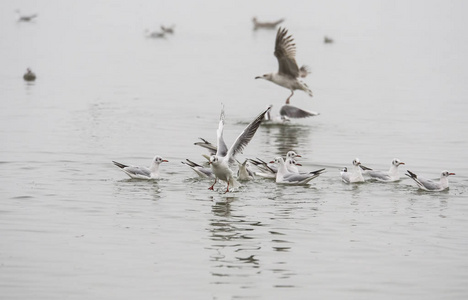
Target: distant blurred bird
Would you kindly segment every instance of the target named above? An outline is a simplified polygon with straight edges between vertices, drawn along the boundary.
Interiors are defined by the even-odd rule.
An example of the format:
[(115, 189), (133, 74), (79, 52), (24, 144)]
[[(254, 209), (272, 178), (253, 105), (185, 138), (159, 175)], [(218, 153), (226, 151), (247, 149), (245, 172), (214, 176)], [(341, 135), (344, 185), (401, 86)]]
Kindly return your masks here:
[(174, 34), (174, 31), (175, 25), (173, 25), (170, 27), (160, 26), (161, 30), (165, 33), (172, 34)]
[(23, 79), (26, 81), (34, 81), (36, 78), (35, 72), (34, 74), (29, 68), (27, 68), (27, 72), (23, 75)]
[(255, 77), (255, 79), (265, 79), (290, 90), (291, 94), (286, 100), (286, 104), (290, 104), (290, 99), (294, 94), (294, 90), (303, 90), (312, 98), (312, 92), (305, 83), (299, 80), (299, 78), (305, 78), (310, 72), (308, 67), (304, 65), (299, 68), (295, 60), (296, 48), (291, 35), (287, 36), (288, 32), (286, 28), (279, 28), (277, 33), (274, 54), (278, 60), (279, 68), (278, 72), (270, 73)]
[(157, 38), (155, 39), (161, 38), (165, 38), (165, 32), (159, 32), (155, 31), (151, 32), (150, 30), (146, 29), (145, 30), (145, 34), (147, 38)]
[(27, 22), (31, 21), (38, 16), (37, 14), (27, 15), (21, 15), (20, 10), (18, 9), (15, 11), (18, 16), (18, 21), (21, 22)]
[(334, 42), (333, 39), (330, 38), (326, 36), (324, 38), (324, 43), (333, 43)]
[(258, 21), (256, 17), (253, 17), (252, 21), (253, 21), (254, 26), (254, 30), (261, 29), (275, 29), (277, 25), (283, 22), (284, 20), (285, 19), (280, 19), (276, 21), (272, 22), (262, 22)]

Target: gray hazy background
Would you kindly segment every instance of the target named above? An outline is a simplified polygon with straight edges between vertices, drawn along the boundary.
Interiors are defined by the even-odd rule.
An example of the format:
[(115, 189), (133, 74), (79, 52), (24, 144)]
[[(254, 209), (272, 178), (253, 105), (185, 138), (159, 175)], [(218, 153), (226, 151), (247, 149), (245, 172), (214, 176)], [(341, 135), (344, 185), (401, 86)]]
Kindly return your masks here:
[[(307, 1), (291, 3), (282, 1), (4, 1), (0, 2), (0, 199), (0, 295), (6, 299), (78, 299), (181, 298), (202, 299), (316, 297), (331, 299), (372, 298), (465, 299), (468, 293), (467, 224), (468, 141), (467, 136), (468, 22), (466, 1)], [(200, 136), (214, 142), (222, 102), (226, 110), (225, 139), (229, 146), (246, 124), (270, 103), (276, 113), (290, 92), (269, 82), (253, 80), (255, 76), (276, 70), (277, 63), (273, 53), (275, 31), (252, 31), (252, 16), (265, 20), (282, 19), (297, 43), (297, 62), (311, 66), (312, 74), (305, 80), (314, 93), (313, 99), (297, 90), (291, 104), (322, 113), (319, 117), (294, 121), (288, 126), (262, 126), (242, 156), (269, 159), (293, 149), (301, 154), (305, 171), (325, 166), (328, 172), (306, 187), (282, 186), (259, 179), (230, 194), (207, 190), (211, 182), (200, 180), (179, 161), (189, 158), (201, 162), (203, 151), (192, 145)], [(394, 184), (367, 183), (351, 187), (341, 182), (338, 169), (349, 165), (356, 156), (367, 166), (386, 170), (394, 156), (407, 163), (405, 169), (436, 179), (444, 169), (458, 174), (450, 178), (450, 190), (440, 193), (421, 193), (407, 177)], [(146, 166), (157, 153), (171, 162), (162, 166), (163, 179), (157, 182), (133, 181), (112, 165), (111, 160)], [(162, 40), (145, 38), (144, 31), (175, 24), (175, 34)], [(39, 13), (36, 22), (16, 23), (15, 8), (24, 14)], [(39, 76), (34, 83), (24, 83), (22, 76), (28, 66)], [(323, 44), (324, 35), (334, 38), (335, 44)]]

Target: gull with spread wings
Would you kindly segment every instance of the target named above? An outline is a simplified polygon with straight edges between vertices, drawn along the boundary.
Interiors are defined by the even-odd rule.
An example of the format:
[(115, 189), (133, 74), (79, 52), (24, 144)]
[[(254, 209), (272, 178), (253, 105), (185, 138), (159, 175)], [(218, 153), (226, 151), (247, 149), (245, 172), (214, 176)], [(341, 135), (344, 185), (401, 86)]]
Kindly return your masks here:
[(237, 138), (233, 145), (228, 149), (223, 139), (224, 119), (224, 108), (222, 108), (219, 124), (217, 131), (217, 152), (210, 157), (210, 165), (216, 177), (215, 181), (209, 189), (212, 190), (218, 179), (227, 182), (227, 187), (226, 192), (229, 192), (229, 187), (235, 188), (240, 186), (239, 182), (234, 178), (234, 174), (230, 167), (232, 165), (236, 163), (235, 156), (243, 150), (252, 139), (264, 118), (265, 114), (272, 108), (269, 107), (258, 115), (242, 132)]
[(307, 93), (312, 98), (312, 92), (306, 84), (298, 78), (305, 78), (310, 72), (308, 67), (304, 65), (299, 68), (295, 59), (296, 49), (292, 35), (288, 35), (287, 29), (283, 28), (279, 28), (276, 37), (274, 54), (278, 61), (279, 67), (278, 72), (270, 73), (255, 77), (255, 79), (265, 79), (290, 90), (291, 94), (286, 100), (286, 104), (290, 104), (290, 99), (294, 94), (294, 90), (301, 90)]

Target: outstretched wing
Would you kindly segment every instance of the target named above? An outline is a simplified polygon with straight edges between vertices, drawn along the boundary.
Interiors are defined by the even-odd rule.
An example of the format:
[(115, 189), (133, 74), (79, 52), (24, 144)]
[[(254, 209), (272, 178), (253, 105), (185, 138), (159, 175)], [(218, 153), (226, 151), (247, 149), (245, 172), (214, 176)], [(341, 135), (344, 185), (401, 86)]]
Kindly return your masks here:
[(264, 119), (265, 114), (270, 111), (272, 106), (269, 106), (266, 110), (261, 113), (249, 124), (237, 138), (236, 140), (229, 150), (227, 156), (229, 159), (229, 163), (235, 163), (235, 156), (243, 150), (247, 144), (248, 144), (255, 134), (261, 123)]
[(278, 60), (279, 68), (278, 72), (284, 75), (296, 78), (299, 76), (299, 69), (295, 59), (296, 49), (296, 45), (292, 42), (294, 41), (291, 35), (287, 36), (288, 32), (286, 28), (279, 28), (277, 34), (275, 44), (275, 49), (274, 54)]
[(219, 125), (217, 131), (217, 149), (216, 156), (221, 157), (223, 157), (227, 155), (228, 151), (227, 147), (224, 141), (223, 136), (224, 121), (225, 117), (224, 112), (224, 106), (223, 104), (220, 116), (220, 120)]

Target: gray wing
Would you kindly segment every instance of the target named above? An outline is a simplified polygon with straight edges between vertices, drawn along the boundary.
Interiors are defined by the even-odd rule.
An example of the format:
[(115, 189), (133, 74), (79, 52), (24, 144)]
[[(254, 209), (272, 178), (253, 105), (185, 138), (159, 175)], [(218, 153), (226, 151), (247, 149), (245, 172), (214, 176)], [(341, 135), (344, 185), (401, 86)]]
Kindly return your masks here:
[(217, 132), (217, 150), (216, 155), (219, 157), (224, 157), (228, 154), (228, 149), (224, 141), (223, 136), (224, 121), (225, 117), (224, 112), (224, 106), (222, 106), (221, 114), (220, 116), (220, 120)]
[(229, 163), (234, 163), (236, 154), (240, 153), (246, 146), (254, 136), (261, 123), (264, 119), (265, 114), (270, 110), (272, 106), (269, 106), (266, 110), (261, 113), (249, 124), (237, 138), (236, 140), (229, 150), (227, 156), (229, 159)]
[(291, 105), (286, 104), (281, 107), (280, 111), (280, 115), (282, 116), (286, 116), (290, 118), (303, 118), (320, 115), (316, 112), (313, 112), (301, 109)]
[(198, 138), (202, 141), (201, 142), (197, 142), (193, 144), (207, 149), (211, 155), (216, 154), (217, 150), (217, 147), (212, 144), (206, 140), (202, 138)]
[(152, 176), (151, 175), (151, 173), (149, 169), (142, 167), (131, 166), (123, 168), (123, 171), (129, 174), (134, 175), (148, 177)]
[(391, 177), (387, 174), (381, 171), (373, 170), (369, 170), (365, 173), (372, 178), (380, 180), (385, 181), (391, 180)]
[[(422, 185), (422, 187), (428, 190), (437, 190), (441, 189), (441, 187), (439, 183), (437, 182), (432, 181), (432, 180), (420, 177), (417, 178)], [(416, 179), (415, 180), (416, 182)]]
[(278, 60), (279, 68), (279, 73), (295, 78), (299, 77), (299, 69), (295, 59), (296, 49), (295, 44), (292, 42), (294, 41), (291, 35), (287, 36), (288, 32), (286, 28), (279, 28), (277, 34), (275, 44), (275, 49), (274, 54)]
[(285, 181), (293, 183), (305, 183), (319, 176), (321, 174), (305, 174), (289, 173), (284, 176), (283, 179)]

